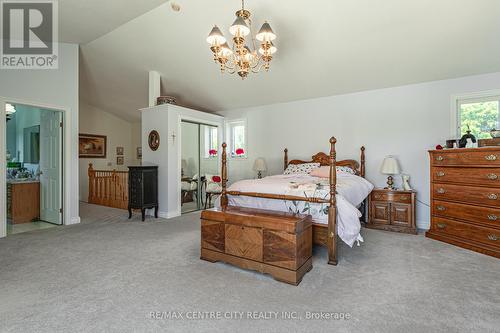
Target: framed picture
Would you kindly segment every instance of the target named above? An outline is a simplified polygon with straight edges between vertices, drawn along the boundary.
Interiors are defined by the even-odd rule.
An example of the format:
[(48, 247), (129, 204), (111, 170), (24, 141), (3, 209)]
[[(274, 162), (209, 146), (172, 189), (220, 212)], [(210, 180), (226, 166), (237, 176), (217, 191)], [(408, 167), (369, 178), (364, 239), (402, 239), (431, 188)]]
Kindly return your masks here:
[(142, 147), (137, 147), (137, 159), (142, 159)]
[(117, 156), (116, 164), (119, 165), (123, 165), (124, 163), (124, 157), (122, 156)]
[(107, 146), (106, 147), (107, 141), (107, 136), (88, 134), (79, 134), (79, 158), (106, 158)]
[(116, 154), (122, 156), (120, 155), (124, 155), (124, 148), (122, 147), (116, 147)]

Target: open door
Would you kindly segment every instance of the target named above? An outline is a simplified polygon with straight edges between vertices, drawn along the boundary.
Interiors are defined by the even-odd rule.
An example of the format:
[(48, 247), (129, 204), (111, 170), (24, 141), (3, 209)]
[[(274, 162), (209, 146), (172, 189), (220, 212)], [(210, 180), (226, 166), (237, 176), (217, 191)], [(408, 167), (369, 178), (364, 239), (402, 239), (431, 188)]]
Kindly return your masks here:
[(41, 110), (40, 119), (40, 220), (56, 224), (62, 224), (62, 130), (62, 116), (60, 111)]

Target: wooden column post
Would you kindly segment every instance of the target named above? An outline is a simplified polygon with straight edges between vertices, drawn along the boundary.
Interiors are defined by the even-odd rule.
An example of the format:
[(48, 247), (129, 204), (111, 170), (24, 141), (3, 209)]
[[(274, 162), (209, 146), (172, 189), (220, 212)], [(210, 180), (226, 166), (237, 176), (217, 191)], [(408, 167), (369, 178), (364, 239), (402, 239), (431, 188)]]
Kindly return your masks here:
[(360, 162), (361, 164), (360, 169), (361, 177), (365, 178), (365, 148), (363, 145), (361, 148), (361, 155)]
[(89, 163), (88, 172), (88, 202), (91, 203), (94, 190), (94, 178), (95, 172), (93, 169), (93, 164), (91, 163)]
[(224, 210), (226, 208), (228, 204), (227, 191), (227, 151), (226, 153), (227, 144), (223, 142), (222, 147), (222, 160), (221, 181), (222, 188), (221, 199), (221, 206)]
[(329, 157), (330, 169), (330, 175), (329, 179), (330, 185), (330, 198), (328, 214), (328, 239), (327, 243), (328, 251), (328, 264), (337, 265), (337, 243), (336, 212), (336, 154), (335, 145), (337, 140), (334, 136), (330, 140), (330, 153)]
[(286, 170), (288, 165), (288, 150), (286, 147), (284, 150), (284, 170)]

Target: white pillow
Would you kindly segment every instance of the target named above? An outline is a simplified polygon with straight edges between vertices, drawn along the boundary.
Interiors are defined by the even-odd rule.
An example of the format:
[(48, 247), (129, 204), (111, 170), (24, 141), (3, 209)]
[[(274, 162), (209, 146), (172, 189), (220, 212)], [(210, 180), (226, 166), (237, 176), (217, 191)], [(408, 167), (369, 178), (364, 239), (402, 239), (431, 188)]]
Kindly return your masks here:
[(285, 175), (294, 174), (308, 174), (312, 172), (312, 170), (320, 167), (320, 163), (304, 163), (300, 164), (292, 164), (288, 165), (288, 166), (284, 173)]
[(351, 167), (345, 166), (336, 166), (336, 171), (339, 172), (343, 172), (351, 174), (356, 175), (356, 173)]

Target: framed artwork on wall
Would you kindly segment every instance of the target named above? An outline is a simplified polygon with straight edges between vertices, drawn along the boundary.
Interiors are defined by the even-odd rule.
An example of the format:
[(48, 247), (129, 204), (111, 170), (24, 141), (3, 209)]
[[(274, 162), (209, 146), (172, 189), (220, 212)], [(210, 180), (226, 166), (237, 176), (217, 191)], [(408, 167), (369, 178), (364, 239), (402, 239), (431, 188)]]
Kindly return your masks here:
[(116, 147), (116, 154), (120, 156), (123, 155), (124, 155), (124, 148), (122, 147)]
[(79, 133), (79, 158), (106, 158), (106, 153), (107, 149), (106, 145), (107, 141), (107, 137), (102, 135), (87, 134), (83, 134)]
[(137, 147), (137, 159), (142, 159), (142, 147)]
[(123, 165), (124, 163), (124, 157), (122, 156), (117, 156), (116, 164), (119, 165)]

